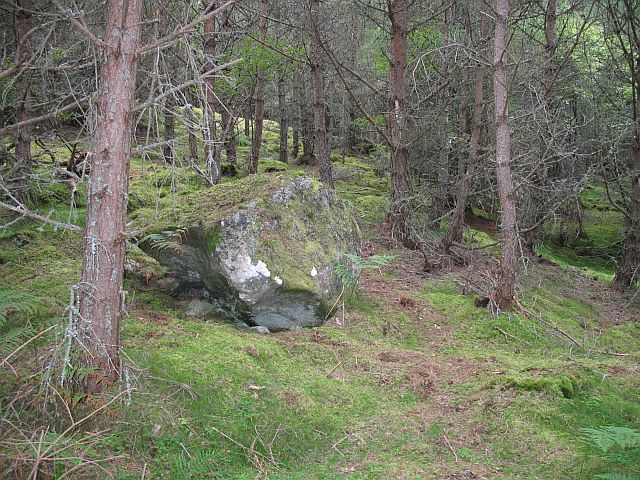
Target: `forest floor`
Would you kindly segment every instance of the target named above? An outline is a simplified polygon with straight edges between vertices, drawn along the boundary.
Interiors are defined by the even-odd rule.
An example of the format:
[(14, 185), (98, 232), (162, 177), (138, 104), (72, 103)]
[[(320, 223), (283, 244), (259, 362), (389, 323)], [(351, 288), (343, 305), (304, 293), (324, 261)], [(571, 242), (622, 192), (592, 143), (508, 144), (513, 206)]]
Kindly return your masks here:
[[(240, 330), (222, 321), (188, 319), (172, 298), (149, 289), (143, 281), (127, 278), (128, 310), (122, 329), (126, 373), (125, 384), (132, 392), (105, 406), (62, 392), (47, 398), (55, 413), (42, 414), (45, 405), (24, 404), (12, 418), (4, 404), (2, 413), (17, 425), (0, 431), (0, 474), (20, 464), (27, 473), (34, 461), (55, 463), (51, 478), (64, 478), (275, 479), (590, 479), (601, 473), (640, 475), (639, 449), (600, 450), (586, 429), (613, 426), (640, 430), (640, 299), (609, 289), (614, 266), (609, 259), (619, 246), (621, 221), (596, 185), (584, 192), (586, 239), (569, 239), (567, 246), (559, 246), (553, 224), (539, 252), (549, 261), (522, 263), (518, 294), (520, 308), (497, 315), (475, 305), (477, 292), (490, 288), (497, 250), (491, 247), (475, 250), (470, 263), (425, 273), (422, 254), (393, 246), (381, 227), (387, 203), (388, 178), (377, 176), (373, 158), (335, 157), (337, 191), (354, 206), (364, 235), (365, 256), (373, 254), (394, 256), (387, 266), (363, 271), (358, 293), (348, 297), (337, 315), (320, 328), (266, 335)], [(40, 303), (24, 313), (8, 309), (1, 339), (27, 322), (37, 331), (61, 322), (70, 285), (78, 281), (81, 260), (79, 236), (25, 221), (0, 232), (0, 280), (7, 290), (32, 295)], [(132, 207), (171, 208), (172, 192), (207, 188), (187, 167), (170, 170), (162, 163), (148, 161), (145, 166), (136, 158), (132, 170)], [(53, 337), (40, 337), (26, 356), (11, 358), (16, 374), (4, 366), (0, 376), (1, 397), (16, 400), (36, 380), (28, 375), (39, 370), (61, 339), (61, 327)], [(82, 224), (82, 201), (70, 212), (68, 185), (44, 186), (33, 204), (43, 213)], [(304, 167), (278, 165), (275, 126), (268, 122), (263, 165), (300, 169)], [(485, 232), (467, 227), (464, 240), (472, 247), (487, 245), (494, 240)], [(76, 429), (59, 434), (93, 408), (103, 408)], [(35, 437), (18, 431), (18, 417), (27, 426), (30, 418)], [(57, 442), (62, 446), (47, 458), (41, 446)], [(238, 151), (242, 159), (249, 145), (245, 140)]]

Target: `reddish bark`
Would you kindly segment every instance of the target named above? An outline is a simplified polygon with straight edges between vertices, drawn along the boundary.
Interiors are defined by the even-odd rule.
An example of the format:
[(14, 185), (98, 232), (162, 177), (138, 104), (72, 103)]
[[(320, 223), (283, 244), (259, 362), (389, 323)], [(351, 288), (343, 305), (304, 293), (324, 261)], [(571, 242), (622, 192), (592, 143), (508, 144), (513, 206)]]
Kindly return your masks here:
[(496, 131), (496, 157), (497, 185), (500, 202), (501, 253), (498, 283), (492, 295), (493, 300), (498, 308), (503, 309), (510, 307), (514, 300), (515, 293), (517, 258), (516, 205), (511, 170), (511, 143), (508, 116), (508, 82), (506, 68), (509, 5), (508, 0), (496, 0), (496, 17), (494, 47), (494, 84)]
[(331, 187), (334, 186), (330, 156), (330, 149), (325, 116), (324, 87), (324, 81), (320, 64), (320, 53), (321, 51), (320, 40), (319, 0), (310, 0), (310, 18), (312, 34), (311, 35), (311, 75), (313, 95), (314, 115), (314, 143), (319, 169), (321, 181)]
[[(10, 181), (12, 190), (18, 198), (24, 198), (28, 192), (28, 176), (31, 170), (32, 159), (31, 154), (31, 127), (28, 125), (17, 128), (15, 153), (16, 163), (12, 169)], [(32, 55), (28, 34), (31, 29), (31, 20), (32, 0), (19, 0), (17, 14), (18, 42), (17, 63), (22, 64), (26, 63)], [(16, 82), (16, 95), (18, 99), (16, 117), (16, 124), (29, 120), (31, 116), (30, 84), (31, 70), (25, 69), (19, 76)]]
[(390, 82), (388, 102), (389, 113), (390, 145), (391, 205), (388, 217), (392, 235), (395, 239), (408, 246), (412, 245), (410, 236), (411, 188), (408, 165), (408, 150), (404, 134), (406, 121), (405, 116), (406, 89), (405, 80), (407, 65), (407, 45), (408, 27), (407, 8), (405, 0), (388, 0), (388, 14), (391, 24)]
[(97, 118), (90, 179), (88, 185), (87, 219), (84, 238), (83, 262), (79, 298), (79, 326), (84, 346), (91, 352), (86, 357), (87, 364), (96, 369), (87, 379), (86, 389), (87, 393), (99, 393), (111, 382), (117, 379), (120, 370), (119, 349), (119, 325), (122, 314), (124, 293), (122, 287), (125, 251), (125, 230), (131, 149), (132, 122), (137, 68), (137, 49), (139, 45), (143, 0), (107, 0), (107, 26), (99, 80), (99, 94), (97, 102)]

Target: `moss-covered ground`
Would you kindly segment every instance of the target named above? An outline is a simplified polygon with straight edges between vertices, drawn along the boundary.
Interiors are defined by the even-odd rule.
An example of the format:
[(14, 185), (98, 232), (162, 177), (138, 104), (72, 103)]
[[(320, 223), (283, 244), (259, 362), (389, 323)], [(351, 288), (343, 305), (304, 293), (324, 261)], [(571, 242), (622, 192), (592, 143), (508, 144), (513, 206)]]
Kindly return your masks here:
[[(128, 386), (134, 389), (129, 402), (111, 404), (85, 426), (110, 432), (93, 452), (94, 458), (116, 457), (102, 465), (108, 475), (120, 479), (374, 479), (471, 478), (514, 479), (588, 479), (605, 472), (640, 476), (639, 450), (602, 452), (585, 438), (584, 428), (612, 425), (640, 430), (640, 327), (637, 303), (607, 288), (613, 270), (605, 255), (615, 256), (622, 220), (602, 202), (601, 189), (591, 186), (583, 198), (588, 245), (547, 243), (542, 252), (557, 265), (530, 265), (522, 272), (519, 292), (522, 308), (496, 316), (476, 305), (469, 284), (485, 281), (484, 268), (494, 260), (488, 251), (473, 265), (425, 275), (419, 253), (391, 247), (381, 234), (390, 180), (376, 174), (370, 158), (346, 156), (334, 158), (338, 193), (354, 207), (366, 241), (367, 254), (395, 255), (386, 267), (364, 271), (359, 293), (352, 295), (326, 325), (317, 329), (261, 336), (218, 321), (188, 320), (171, 297), (152, 291), (142, 279), (126, 278), (128, 312), (121, 329)], [(4, 331), (25, 320), (39, 328), (63, 315), (70, 285), (78, 281), (81, 262), (80, 237), (35, 223), (21, 222), (0, 233), (0, 279), (5, 290), (33, 293), (41, 304), (39, 310), (23, 315), (9, 312)], [(135, 159), (132, 168), (131, 220), (151, 223), (157, 212), (183, 214), (178, 205), (207, 188), (203, 180), (187, 166), (172, 170), (160, 161)], [(83, 207), (68, 211), (69, 187), (46, 187), (36, 204), (41, 213), (82, 224)], [(226, 204), (247, 201), (261, 180), (226, 179), (211, 195), (213, 206), (223, 211)], [(277, 128), (267, 121), (263, 154), (272, 167), (277, 155)], [(492, 241), (487, 235), (468, 230), (466, 239), (480, 244)], [(12, 372), (2, 368), (0, 389), (15, 385)], [(54, 478), (59, 478), (74, 464), (62, 461)], [(241, 137), (239, 159), (247, 156), (249, 143)], [(5, 443), (0, 454), (13, 452)]]

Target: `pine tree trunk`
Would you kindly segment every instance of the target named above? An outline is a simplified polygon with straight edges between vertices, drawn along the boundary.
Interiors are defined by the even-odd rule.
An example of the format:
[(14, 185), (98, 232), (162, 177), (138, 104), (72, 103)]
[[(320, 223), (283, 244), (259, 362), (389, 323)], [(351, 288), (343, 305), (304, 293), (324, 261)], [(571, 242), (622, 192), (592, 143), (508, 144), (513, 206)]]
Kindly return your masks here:
[(226, 158), (228, 163), (237, 163), (236, 146), (236, 138), (235, 117), (225, 108), (221, 108), (222, 122), (224, 129), (223, 141), (226, 153)]
[[(215, 75), (210, 75), (205, 78), (205, 104), (203, 109), (204, 121), (204, 145), (206, 164), (206, 173), (211, 184), (217, 184), (220, 180), (220, 167), (219, 148), (216, 148), (216, 122), (215, 115), (218, 101), (215, 92)], [(204, 52), (206, 60), (205, 70), (209, 70), (214, 67), (214, 61), (216, 46), (216, 22), (215, 17), (210, 17), (204, 23)], [(216, 9), (216, 0), (209, 0), (209, 2), (203, 4), (204, 12), (207, 13)]]
[(280, 118), (279, 155), (279, 159), (281, 162), (288, 163), (288, 136), (289, 126), (287, 113), (285, 79), (281, 78), (278, 82), (278, 102)]
[(173, 143), (175, 139), (175, 115), (172, 109), (175, 107), (173, 98), (169, 97), (165, 104), (163, 139), (165, 143), (163, 147), (163, 153), (164, 159), (167, 164), (173, 164), (174, 158), (174, 147)]
[[(442, 117), (440, 154), (438, 164), (437, 184), (433, 215), (433, 220), (437, 221), (445, 215), (447, 208), (447, 198), (449, 194), (450, 146), (450, 132), (451, 88), (447, 86), (443, 91), (442, 97), (445, 104), (443, 110)], [(452, 21), (453, 15), (453, 3), (450, 3), (445, 9), (445, 18), (442, 31), (444, 48), (443, 55), (443, 66), (442, 70), (445, 80), (449, 80), (449, 69), (450, 57), (449, 53), (450, 35), (450, 30), (449, 26)]]
[[(30, 126), (23, 126), (17, 129), (15, 140), (15, 163), (12, 167), (9, 181), (12, 192), (18, 199), (25, 199), (28, 194), (29, 186), (29, 180), (28, 176), (31, 172), (32, 163), (31, 150), (32, 135)], [(19, 0), (18, 5), (17, 21), (18, 41), (18, 50), (17, 54), (19, 62), (26, 63), (33, 54), (27, 34), (32, 27), (31, 20), (32, 0)], [(16, 95), (18, 100), (17, 104), (16, 119), (18, 123), (26, 121), (31, 117), (31, 96), (30, 92), (31, 72), (28, 68), (21, 72), (16, 81)]]
[(389, 114), (390, 144), (391, 206), (388, 218), (393, 238), (408, 246), (412, 246), (410, 231), (411, 193), (411, 187), (408, 168), (409, 156), (406, 140), (404, 136), (406, 125), (405, 113), (406, 91), (405, 79), (407, 64), (407, 45), (408, 27), (407, 8), (405, 0), (388, 0), (388, 14), (391, 24), (390, 86), (388, 102)]
[(321, 181), (331, 187), (334, 186), (332, 171), (332, 166), (330, 160), (329, 142), (326, 124), (324, 94), (324, 81), (320, 63), (320, 54), (321, 48), (320, 44), (319, 5), (319, 0), (310, 0), (311, 42), (311, 72), (314, 112), (314, 143), (318, 162)]
[(139, 46), (143, 0), (107, 0), (107, 27), (99, 79), (99, 96), (96, 104), (97, 118), (92, 161), (87, 198), (87, 219), (84, 237), (83, 261), (79, 297), (79, 326), (82, 344), (90, 351), (85, 357), (87, 365), (96, 369), (87, 378), (86, 391), (91, 394), (101, 392), (118, 377), (120, 368), (119, 351), (119, 326), (124, 304), (123, 277), (124, 268), (126, 217), (131, 149), (132, 123), (137, 70), (137, 58), (136, 51)]
[(502, 309), (510, 307), (514, 300), (516, 279), (517, 257), (516, 206), (511, 170), (511, 144), (508, 116), (508, 82), (506, 68), (507, 58), (508, 25), (509, 5), (507, 0), (496, 0), (496, 19), (494, 45), (494, 84), (496, 131), (496, 153), (497, 185), (500, 202), (501, 253), (498, 283), (492, 296), (497, 308)]
[[(256, 82), (256, 101), (254, 119), (254, 127), (251, 154), (248, 170), (249, 175), (257, 173), (261, 146), (262, 142), (264, 114), (264, 108), (266, 85), (266, 73), (262, 67), (258, 67)], [(258, 25), (260, 36), (260, 42), (264, 45), (267, 35), (268, 0), (260, 0), (260, 16)]]
[[(624, 290), (638, 283), (638, 277), (640, 273), (640, 51), (638, 51), (632, 75), (634, 98), (634, 110), (633, 115), (635, 128), (630, 179), (630, 191), (626, 219), (626, 229), (623, 250), (623, 257), (615, 275), (613, 282), (614, 287)], [(640, 48), (640, 39), (636, 46)]]
[(297, 126), (293, 128), (292, 137), (292, 150), (291, 154), (294, 159), (298, 157), (299, 153), (299, 148), (300, 142), (299, 137), (300, 137), (299, 133), (299, 129)]
[[(484, 78), (486, 74), (486, 69), (483, 63), (479, 62), (475, 70), (475, 85), (474, 106), (472, 124), (471, 137), (469, 147), (468, 159), (466, 163), (466, 171), (459, 169), (459, 179), (456, 203), (451, 222), (441, 244), (443, 251), (448, 252), (451, 245), (461, 239), (464, 222), (464, 216), (474, 176), (477, 163), (480, 136), (482, 123), (484, 88)], [(481, 11), (481, 31), (480, 35), (481, 41), (486, 40), (488, 33), (488, 16)]]

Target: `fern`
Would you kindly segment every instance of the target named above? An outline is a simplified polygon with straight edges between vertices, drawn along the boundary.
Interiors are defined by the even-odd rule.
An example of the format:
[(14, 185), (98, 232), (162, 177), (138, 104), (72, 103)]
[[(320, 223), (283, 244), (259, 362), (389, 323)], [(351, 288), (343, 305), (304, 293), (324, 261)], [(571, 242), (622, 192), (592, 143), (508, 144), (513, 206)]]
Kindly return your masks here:
[(336, 274), (346, 289), (352, 293), (356, 291), (359, 287), (360, 271), (367, 269), (380, 269), (388, 264), (396, 256), (380, 255), (374, 255), (364, 258), (355, 254), (345, 254), (345, 257), (352, 263), (355, 268), (355, 273), (353, 270), (342, 263), (337, 263), (334, 268)]
[(15, 327), (6, 326), (9, 315), (18, 313), (24, 315), (32, 315), (36, 313), (38, 308), (39, 298), (30, 294), (11, 290), (0, 291), (0, 328), (5, 327), (4, 332), (0, 332), (0, 361), (9, 355), (28, 339), (36, 333), (31, 325), (22, 325)]
[[(611, 461), (615, 461), (623, 458), (625, 453), (630, 451), (637, 452), (636, 448), (640, 446), (640, 432), (632, 428), (613, 426), (602, 426), (594, 428), (586, 428), (582, 429), (583, 434), (581, 438), (586, 442), (596, 446), (600, 451), (605, 459)], [(607, 480), (640, 480), (640, 477), (618, 473), (609, 472), (595, 475), (595, 478)], [(614, 449), (619, 450), (624, 454), (616, 455), (610, 452)]]
[(214, 456), (214, 452), (205, 450), (203, 450), (195, 454), (188, 457), (183, 453), (177, 456), (170, 468), (171, 478), (178, 480), (188, 480), (196, 478), (200, 475), (208, 474), (212, 469), (212, 464), (215, 464)]
[(606, 480), (640, 480), (640, 477), (636, 476), (632, 476), (623, 474), (615, 473), (608, 473), (606, 474), (601, 474), (595, 475), (596, 478)]
[(33, 295), (13, 290), (7, 290), (3, 291), (0, 291), (0, 328), (6, 323), (8, 314), (17, 312), (28, 315), (33, 315), (37, 310), (37, 305), (40, 300), (39, 298)]
[(599, 448), (605, 455), (614, 447), (618, 447), (622, 449), (629, 449), (640, 446), (640, 432), (630, 428), (613, 426), (602, 426), (600, 427), (583, 429), (583, 439), (588, 442), (593, 444)]
[(160, 233), (150, 234), (142, 239), (143, 242), (148, 242), (153, 249), (164, 250), (179, 251), (182, 246), (183, 237), (186, 236), (187, 228), (185, 227), (179, 227), (174, 230), (164, 231)]

